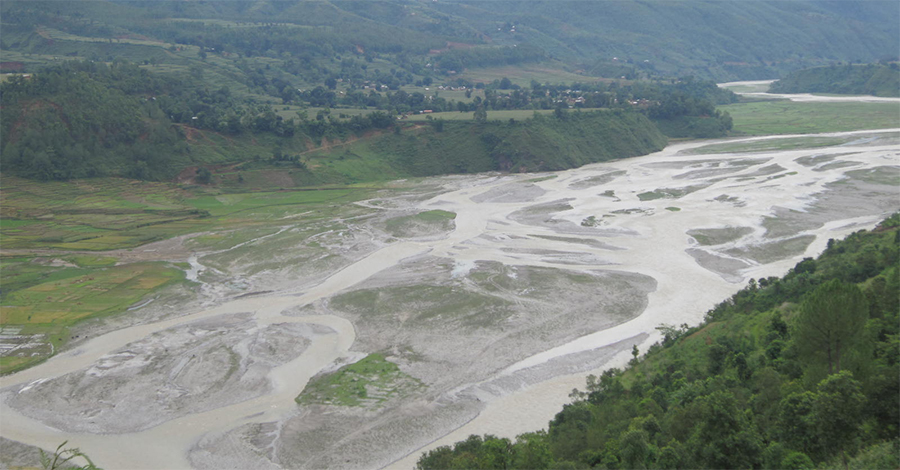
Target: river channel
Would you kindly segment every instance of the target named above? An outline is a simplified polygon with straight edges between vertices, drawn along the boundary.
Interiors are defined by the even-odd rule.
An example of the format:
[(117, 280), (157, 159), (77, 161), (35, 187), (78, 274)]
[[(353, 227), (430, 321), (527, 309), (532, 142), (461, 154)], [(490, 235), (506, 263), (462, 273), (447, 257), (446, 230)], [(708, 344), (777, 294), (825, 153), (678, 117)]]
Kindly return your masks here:
[[(261, 423), (285, 424), (299, 413), (294, 398), (315, 374), (361, 356), (356, 347), (367, 330), (352, 316), (336, 311), (303, 312), (304, 306), (327, 305), (330, 300), (422, 259), (448, 263), (448, 278), (459, 279), (471, 275), (474, 266), (497, 265), (510, 269), (563, 270), (595, 276), (640, 276), (640, 310), (597, 331), (565, 333), (546, 343), (536, 342), (501, 359), (484, 357), (493, 368), (469, 381), (464, 373), (416, 400), (442, 404), (464, 399), (477, 401), (479, 407), (419, 436), (409, 431), (409, 442), (398, 444), (364, 464), (366, 447), (347, 447), (346, 467), (412, 468), (420, 452), (485, 432), (507, 437), (543, 428), (588, 374), (626, 364), (633, 344), (644, 350), (659, 338), (656, 326), (700, 323), (705, 312), (755, 278), (782, 275), (801, 259), (821, 253), (828, 240), (871, 227), (900, 206), (895, 182), (900, 171), (899, 129), (814, 135), (757, 137), (673, 144), (656, 154), (538, 175), (470, 175), (436, 180), (447, 189), (415, 203), (415, 211), (446, 210), (456, 214), (453, 228), (440, 236), (394, 240), (312, 285), (228, 300), (159, 322), (130, 327), (99, 336), (30, 369), (1, 378), (0, 436), (50, 450), (66, 439), (106, 469), (169, 469), (212, 466), (190, 453), (233, 430)], [(261, 329), (274, 325), (304, 324), (318, 327), (301, 353), (266, 372), (269, 386), (262, 395), (180, 416), (138, 431), (110, 433), (62, 430), (16, 404), (15, 396), (31, 393), (37, 386), (94, 368), (142, 340), (229, 315), (241, 315)], [(279, 457), (286, 446), (305, 444), (278, 442), (274, 456), (262, 457), (257, 468), (334, 465), (320, 456), (302, 461)], [(409, 410), (398, 405), (397, 410), (352, 416), (360, 423), (388, 420)], [(569, 367), (578, 356), (609, 348), (587, 368)], [(568, 365), (554, 371), (555, 360)], [(319, 420), (330, 413), (319, 410)]]

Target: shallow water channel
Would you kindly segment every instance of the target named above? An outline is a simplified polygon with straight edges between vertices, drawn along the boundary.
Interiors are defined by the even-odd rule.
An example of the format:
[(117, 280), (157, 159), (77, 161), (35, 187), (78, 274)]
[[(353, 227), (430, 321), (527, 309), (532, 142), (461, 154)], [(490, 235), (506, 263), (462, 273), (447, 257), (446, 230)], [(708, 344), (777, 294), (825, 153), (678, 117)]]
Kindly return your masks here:
[[(372, 467), (411, 468), (421, 451), (477, 434), (490, 433), (508, 437), (545, 427), (573, 387), (583, 387), (585, 374), (626, 363), (633, 343), (643, 350), (658, 339), (657, 325), (698, 324), (706, 311), (744, 286), (749, 279), (783, 274), (802, 258), (819, 254), (827, 241), (873, 225), (900, 207), (897, 195), (900, 155), (896, 141), (900, 129), (822, 135), (835, 141), (831, 146), (785, 150), (728, 151), (786, 136), (681, 143), (652, 155), (539, 175), (477, 175), (443, 178), (422, 183), (444, 187), (437, 195), (412, 203), (415, 211), (443, 210), (456, 213), (454, 226), (446, 232), (391, 240), (316, 283), (248, 297), (227, 299), (178, 317), (103, 334), (34, 368), (1, 379), (0, 436), (51, 450), (65, 440), (90, 455), (99, 466), (109, 469), (212, 467), (230, 462), (236, 467)], [(340, 293), (389, 288), (392, 274), (424, 261), (446, 267), (445, 283), (477, 284), (486, 266), (502, 271), (509, 284), (526, 272), (567, 272), (604, 280), (621, 279), (634, 289), (633, 315), (613, 317), (598, 331), (582, 331), (574, 325), (556, 327), (557, 334), (544, 338), (519, 324), (533, 321), (514, 314), (499, 324), (476, 325), (465, 331), (491, 332), (480, 365), (454, 369), (440, 379), (418, 374), (428, 391), (409, 398), (422, 409), (465, 401), (476, 405), (456, 414), (442, 414), (438, 424), (395, 431), (407, 441), (380, 444), (381, 454), (371, 454), (367, 433), (349, 429), (339, 443), (314, 442), (319, 454), (295, 451), (307, 443), (286, 438), (295, 421), (351, 419), (362, 430), (377, 431), (380, 424), (414, 412), (406, 402), (362, 412), (320, 408), (300, 412), (294, 399), (314, 374), (369, 353), (368, 344), (391, 344), (391, 337), (364, 320), (332, 306)], [(48, 384), (99, 369), (111, 376), (126, 365), (114, 358), (136, 352), (138, 342), (230, 315), (243, 315), (259, 329), (288, 324), (317, 325), (317, 333), (308, 335), (306, 347), (267, 370), (265, 391), (233, 403), (187, 413), (134, 432), (103, 433), (103, 422), (79, 431), (65, 430), (33, 407), (30, 393), (52, 394)], [(277, 429), (270, 454), (247, 452), (228, 432), (255, 424), (272, 422)], [(79, 411), (86, 420), (125, 404), (113, 403)], [(509, 303), (533, 301), (527, 288), (504, 293)], [(214, 461), (196, 452), (205, 445), (224, 450)], [(509, 340), (528, 344), (502, 349), (490, 350), (489, 345)], [(597, 298), (613, 295), (619, 284), (596, 291)], [(415, 376), (427, 364), (403, 366)], [(719, 153), (697, 153), (698, 148), (712, 145)], [(192, 275), (196, 280), (200, 267), (192, 257)], [(565, 299), (550, 300), (565, 309)], [(510, 330), (522, 335), (508, 340)], [(301, 310), (317, 304), (318, 311)]]

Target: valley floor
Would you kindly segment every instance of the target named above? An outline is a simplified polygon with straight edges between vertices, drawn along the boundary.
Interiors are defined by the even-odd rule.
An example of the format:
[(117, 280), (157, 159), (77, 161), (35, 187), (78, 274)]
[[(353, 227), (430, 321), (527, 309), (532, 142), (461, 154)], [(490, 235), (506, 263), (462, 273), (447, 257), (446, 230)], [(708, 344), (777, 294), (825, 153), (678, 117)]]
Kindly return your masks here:
[[(67, 440), (105, 468), (412, 468), (421, 451), (481, 433), (509, 436), (544, 427), (588, 373), (626, 364), (634, 344), (642, 351), (660, 338), (656, 326), (698, 323), (707, 310), (752, 279), (782, 274), (803, 258), (822, 252), (828, 240), (871, 226), (898, 209), (900, 129), (813, 135), (777, 136), (681, 143), (651, 155), (540, 175), (479, 174), (399, 182), (371, 198), (340, 206), (327, 214), (287, 213), (265, 225), (202, 233), (132, 250), (170, 263), (184, 263), (188, 284), (172, 285), (125, 314), (73, 327), (86, 340), (30, 369), (0, 378), (3, 446), (15, 441), (50, 449)], [(363, 358), (375, 366), (351, 368)]]

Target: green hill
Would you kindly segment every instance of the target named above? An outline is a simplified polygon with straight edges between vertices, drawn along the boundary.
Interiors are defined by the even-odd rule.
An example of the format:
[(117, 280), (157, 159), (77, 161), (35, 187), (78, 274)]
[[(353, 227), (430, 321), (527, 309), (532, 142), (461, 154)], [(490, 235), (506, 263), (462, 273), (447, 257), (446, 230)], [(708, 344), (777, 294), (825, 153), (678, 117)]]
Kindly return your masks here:
[(897, 294), (900, 290), (900, 215), (895, 214), (873, 231), (858, 231), (842, 241), (830, 240), (826, 251), (816, 260), (807, 257), (782, 278), (751, 279), (749, 286), (707, 313), (705, 322), (696, 327), (662, 325), (663, 341), (652, 346), (643, 359), (634, 359), (627, 370), (610, 369), (599, 377), (588, 377), (586, 389), (572, 393), (573, 400), (550, 422), (548, 431), (520, 435), (515, 442), (490, 436), (473, 436), (450, 447), (434, 449), (419, 459), (417, 469), (478, 468), (613, 468), (898, 468), (898, 438), (900, 378), (900, 305)]
[[(28, 63), (39, 59), (34, 53), (52, 58), (69, 54), (103, 60), (121, 57), (137, 62), (148, 60), (182, 65), (202, 51), (218, 57), (218, 68), (241, 61), (263, 65), (263, 76), (295, 85), (320, 83), (330, 76), (346, 75), (350, 60), (361, 60), (379, 70), (384, 80), (414, 81), (426, 76), (444, 76), (468, 67), (512, 65), (550, 61), (556, 66), (588, 76), (620, 77), (693, 75), (719, 80), (771, 78), (799, 68), (840, 60), (871, 61), (896, 56), (900, 32), (900, 14), (892, 1), (873, 0), (863, 2), (802, 0), (787, 2), (625, 0), (613, 2), (554, 1), (390, 0), (376, 2), (362, 1), (241, 0), (224, 2), (142, 1), (137, 0), (60, 2), (37, 0), (15, 0), (0, 4), (4, 27), (0, 34), (0, 48), (13, 54), (4, 60)], [(179, 44), (168, 55), (163, 48)]]
[(493, 29), (489, 34), (496, 43), (502, 44), (527, 42), (539, 45), (556, 57), (577, 61), (589, 71), (617, 64), (664, 74), (684, 75), (691, 74), (723, 81), (734, 78), (748, 79), (778, 76), (787, 71), (813, 64), (827, 58), (843, 57), (847, 60), (872, 60), (897, 54), (898, 32), (898, 11), (892, 2), (875, 2), (650, 1), (583, 2), (579, 1), (485, 1), (438, 2), (435, 9), (460, 17), (484, 30)]
[(5, 139), (1, 157), (5, 173), (46, 181), (109, 175), (127, 176), (142, 179), (170, 179), (187, 167), (233, 164), (223, 171), (277, 171), (280, 167), (298, 168), (296, 185), (369, 181), (388, 178), (488, 171), (533, 171), (566, 169), (598, 161), (641, 155), (662, 149), (667, 140), (652, 122), (637, 110), (627, 109), (588, 112), (559, 110), (550, 116), (535, 113), (526, 119), (501, 121), (490, 119), (474, 120), (405, 124), (384, 112), (374, 112), (345, 119), (281, 119), (271, 107), (240, 103), (225, 88), (211, 92), (189, 79), (179, 80), (156, 76), (134, 65), (118, 62), (111, 65), (75, 62), (3, 84), (2, 128)]
[(900, 97), (900, 69), (896, 62), (889, 65), (872, 64), (864, 65), (833, 65), (825, 67), (818, 67), (796, 71), (773, 83), (769, 90), (774, 93), (826, 93), (860, 95), (870, 95), (888, 97)]
[[(36, 179), (62, 179), (109, 175), (168, 180), (183, 170), (251, 162), (250, 167), (308, 166), (297, 184), (370, 180), (384, 170), (399, 176), (493, 169), (560, 169), (608, 157), (607, 151), (626, 157), (658, 148), (661, 136), (633, 113), (642, 113), (669, 137), (720, 137), (729, 131), (732, 119), (714, 108), (737, 98), (694, 76), (719, 79), (772, 77), (797, 68), (839, 59), (871, 60), (895, 53), (900, 33), (898, 14), (891, 2), (640, 1), (596, 2), (566, 1), (444, 1), (242, 0), (225, 2), (12, 0), (0, 3), (0, 42), (2, 83), (2, 164), (8, 173)], [(473, 113), (480, 109), (495, 117), (497, 111), (561, 111), (555, 118), (511, 123), (509, 129), (490, 124), (472, 141), (455, 137), (471, 131), (454, 124), (418, 143), (392, 137), (397, 115), (415, 113)], [(557, 125), (569, 109), (617, 109), (619, 114), (594, 116)], [(360, 155), (375, 172), (368, 176), (339, 160), (347, 151)], [(454, 159), (430, 155), (433, 148), (441, 148)], [(578, 132), (589, 131), (603, 137), (584, 138)]]

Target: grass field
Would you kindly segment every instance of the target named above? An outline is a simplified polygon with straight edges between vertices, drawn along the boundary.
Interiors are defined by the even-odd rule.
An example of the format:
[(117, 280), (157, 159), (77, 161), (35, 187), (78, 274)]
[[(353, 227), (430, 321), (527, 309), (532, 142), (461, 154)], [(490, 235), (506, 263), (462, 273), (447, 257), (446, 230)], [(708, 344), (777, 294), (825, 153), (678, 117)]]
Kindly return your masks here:
[(205, 213), (182, 203), (190, 194), (174, 185), (165, 183), (143, 182), (114, 178), (88, 179), (69, 182), (49, 182), (41, 183), (5, 176), (2, 181), (3, 190), (0, 194), (0, 232), (4, 249), (49, 248), (72, 250), (103, 250), (126, 248), (196, 230), (208, 225)]
[(687, 153), (696, 154), (735, 153), (761, 152), (786, 150), (832, 146), (852, 141), (853, 137), (833, 137), (811, 136), (805, 136), (801, 137), (789, 137), (751, 142), (726, 143), (714, 144), (693, 149)]
[(45, 26), (38, 27), (38, 34), (46, 38), (56, 40), (105, 43), (111, 44), (116, 43), (163, 47), (169, 45), (161, 41), (123, 38), (110, 39), (106, 38), (91, 37), (87, 37), (75, 35)]
[(438, 90), (438, 84), (435, 84), (428, 87), (420, 87), (407, 85), (399, 88), (408, 93), (421, 93), (427, 96), (438, 96), (449, 101), (452, 100), (459, 102), (469, 103), (473, 101), (475, 97), (480, 97), (484, 100), (484, 90), (480, 89), (475, 89), (471, 90), (470, 96), (466, 98), (466, 91), (462, 90)]
[[(301, 211), (308, 206), (346, 203), (364, 197), (369, 192), (369, 186), (330, 188), (306, 188), (293, 190), (226, 192), (218, 188), (197, 186), (183, 187), (171, 183), (143, 182), (118, 178), (101, 178), (62, 182), (36, 182), (4, 176), (0, 198), (0, 233), (4, 249), (50, 249), (99, 251), (128, 248), (178, 235), (222, 227), (248, 226), (257, 225)], [(108, 261), (81, 256), (70, 260), (75, 264), (83, 266), (107, 265)], [(282, 176), (286, 171), (266, 170)]]
[[(0, 357), (0, 374), (6, 374), (35, 364), (49, 357), (70, 339), (69, 328), (81, 320), (120, 313), (149, 294), (167, 285), (184, 279), (184, 272), (165, 263), (134, 263), (126, 265), (97, 268), (109, 264), (105, 261), (90, 268), (49, 266), (28, 258), (5, 258), (0, 263), (2, 270), (0, 277), (3, 286), (2, 305), (0, 312), (0, 330), (4, 334), (0, 343), (3, 353)], [(98, 259), (81, 260), (82, 262), (99, 263)]]
[(783, 101), (779, 100), (732, 104), (718, 107), (722, 111), (727, 111), (733, 118), (734, 133), (749, 135), (798, 134), (836, 132), (869, 129), (900, 128), (900, 104), (890, 103), (851, 103), (801, 102)]
[(318, 189), (270, 192), (259, 192), (202, 196), (188, 201), (190, 205), (208, 213), (213, 217), (223, 221), (227, 218), (233, 219), (229, 225), (236, 219), (244, 219), (267, 220), (284, 217), (301, 211), (302, 207), (297, 207), (317, 204), (350, 202), (355, 199), (351, 197), (361, 191), (349, 188), (339, 189)]
[[(525, 120), (533, 117), (535, 113), (547, 115), (553, 113), (553, 110), (492, 110), (487, 112), (487, 119), (492, 120), (507, 121), (510, 119), (521, 120)], [(459, 121), (474, 120), (474, 112), (460, 112), (447, 112), (424, 114), (418, 114), (409, 116), (406, 120), (413, 121), (425, 121), (438, 119)], [(582, 111), (593, 111), (598, 109), (589, 109), (586, 108)]]
[(313, 378), (296, 400), (300, 404), (322, 404), (338, 406), (376, 406), (395, 396), (405, 394), (423, 387), (422, 383), (402, 372), (397, 365), (385, 359), (383, 355), (375, 353), (367, 356), (358, 362), (343, 367), (336, 372)]
[(66, 268), (50, 273), (41, 283), (3, 296), (4, 307), (0, 315), (0, 324), (6, 325), (13, 324), (21, 325), (44, 324), (68, 325), (86, 317), (118, 312), (136, 302), (147, 293), (169, 283), (183, 278), (183, 272), (160, 263), (134, 263), (125, 265), (93, 270), (81, 268)]

